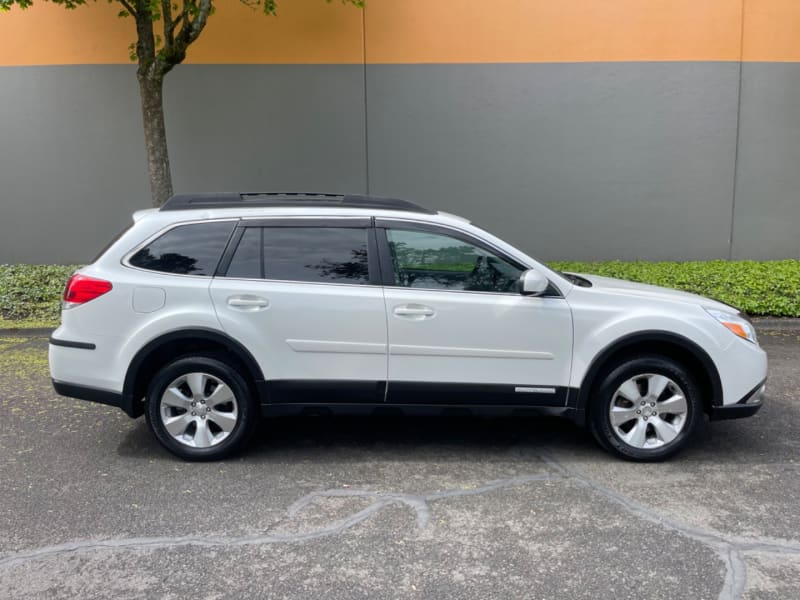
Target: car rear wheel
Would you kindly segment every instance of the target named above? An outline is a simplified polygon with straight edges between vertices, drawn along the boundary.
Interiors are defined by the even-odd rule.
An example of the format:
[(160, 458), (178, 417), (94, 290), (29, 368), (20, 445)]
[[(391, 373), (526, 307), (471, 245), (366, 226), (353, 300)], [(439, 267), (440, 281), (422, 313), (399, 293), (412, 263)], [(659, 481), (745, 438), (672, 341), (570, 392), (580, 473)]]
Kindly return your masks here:
[(184, 357), (168, 365), (156, 374), (148, 389), (146, 415), (148, 424), (160, 443), (172, 453), (187, 460), (217, 460), (230, 455), (241, 449), (253, 430), (257, 420), (255, 407), (245, 380), (237, 370), (222, 360), (212, 357)]
[(701, 411), (700, 393), (691, 373), (679, 363), (663, 357), (651, 356), (643, 356), (630, 359), (610, 371), (601, 381), (592, 399), (590, 419), (590, 427), (595, 437), (605, 448), (625, 458), (640, 461), (655, 461), (665, 459), (681, 450), (691, 438)]

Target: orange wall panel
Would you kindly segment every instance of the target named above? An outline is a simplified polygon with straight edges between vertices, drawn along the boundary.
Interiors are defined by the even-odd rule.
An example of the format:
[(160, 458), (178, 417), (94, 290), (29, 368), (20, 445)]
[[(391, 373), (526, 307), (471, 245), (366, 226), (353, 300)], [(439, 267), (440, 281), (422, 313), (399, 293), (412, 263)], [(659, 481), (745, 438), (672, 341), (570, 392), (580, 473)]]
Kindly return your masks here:
[(225, 0), (216, 3), (217, 11), (209, 20), (207, 29), (190, 49), (189, 62), (200, 63), (264, 63), (355, 64), (363, 62), (362, 10), (346, 5), (336, 0), (328, 4), (325, 0), (279, 0), (277, 17), (266, 16), (257, 9), (248, 8), (238, 0)]
[[(278, 17), (271, 17), (244, 5), (238, 0), (221, 0), (202, 35), (189, 49), (186, 63), (361, 63), (363, 59), (362, 12), (357, 8), (323, 0), (285, 0), (279, 3)], [(133, 18), (118, 18), (119, 5), (98, 1), (71, 11), (42, 1), (27, 10), (13, 9), (6, 13), (0, 13), (0, 65), (129, 64), (128, 45), (136, 38)]]
[(366, 12), (367, 62), (383, 63), (580, 62), (595, 61), (740, 60), (742, 0), (491, 0), (368, 0)]
[(92, 4), (72, 11), (53, 4), (40, 2), (25, 11), (16, 7), (5, 13), (0, 13), (0, 65), (90, 64), (101, 63), (130, 63), (128, 45), (136, 38), (133, 20), (118, 18), (119, 8), (106, 3)]
[[(366, 25), (366, 60), (371, 63), (476, 63), (628, 61), (739, 61), (800, 61), (800, 0), (368, 0), (365, 12), (335, 0), (280, 0), (278, 17), (267, 17), (235, 0), (217, 0), (218, 9), (200, 39), (189, 50), (187, 63), (359, 64), (363, 59), (365, 43), (362, 29)], [(100, 1), (71, 11), (39, 0), (32, 9), (0, 13), (0, 65), (79, 64), (129, 64), (128, 44), (135, 39), (134, 20), (117, 18), (118, 5)]]
[(747, 61), (800, 62), (800, 0), (744, 0), (744, 10), (745, 18), (743, 59)]

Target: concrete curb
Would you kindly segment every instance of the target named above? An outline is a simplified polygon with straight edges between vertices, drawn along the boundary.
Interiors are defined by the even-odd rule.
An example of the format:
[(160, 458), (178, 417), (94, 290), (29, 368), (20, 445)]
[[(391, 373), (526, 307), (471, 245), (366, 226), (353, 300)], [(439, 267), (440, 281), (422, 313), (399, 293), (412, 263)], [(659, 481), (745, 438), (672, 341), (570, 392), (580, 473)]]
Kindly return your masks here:
[(51, 333), (56, 329), (54, 328), (20, 328), (16, 329), (8, 328), (0, 328), (0, 336), (7, 337), (17, 335), (23, 335), (31, 337), (49, 337)]
[(772, 318), (766, 317), (764, 318), (752, 318), (753, 322), (757, 329), (762, 329), (767, 330), (771, 329), (790, 330), (800, 330), (800, 318)]

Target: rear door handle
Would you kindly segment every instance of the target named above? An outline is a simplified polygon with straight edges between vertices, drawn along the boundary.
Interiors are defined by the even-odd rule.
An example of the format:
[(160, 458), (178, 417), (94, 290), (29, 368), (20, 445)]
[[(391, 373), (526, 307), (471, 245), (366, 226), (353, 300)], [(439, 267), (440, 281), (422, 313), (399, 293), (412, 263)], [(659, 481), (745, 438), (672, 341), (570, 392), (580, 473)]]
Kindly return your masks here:
[(435, 316), (435, 311), (433, 308), (419, 304), (409, 304), (403, 305), (396, 306), (393, 310), (394, 315), (400, 317), (418, 320), (429, 318)]
[(268, 308), (270, 302), (266, 299), (261, 297), (249, 295), (243, 295), (239, 296), (232, 296), (227, 299), (227, 303), (232, 309), (248, 312), (254, 312)]

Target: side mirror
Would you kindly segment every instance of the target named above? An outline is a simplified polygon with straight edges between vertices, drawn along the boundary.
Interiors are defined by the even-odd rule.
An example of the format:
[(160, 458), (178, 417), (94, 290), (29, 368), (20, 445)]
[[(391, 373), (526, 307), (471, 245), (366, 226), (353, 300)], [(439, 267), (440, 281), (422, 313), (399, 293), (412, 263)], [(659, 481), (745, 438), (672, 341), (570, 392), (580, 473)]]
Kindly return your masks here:
[(543, 275), (534, 269), (530, 269), (523, 272), (521, 276), (521, 280), (520, 291), (522, 295), (535, 296), (539, 296), (545, 292), (549, 285), (549, 280)]

